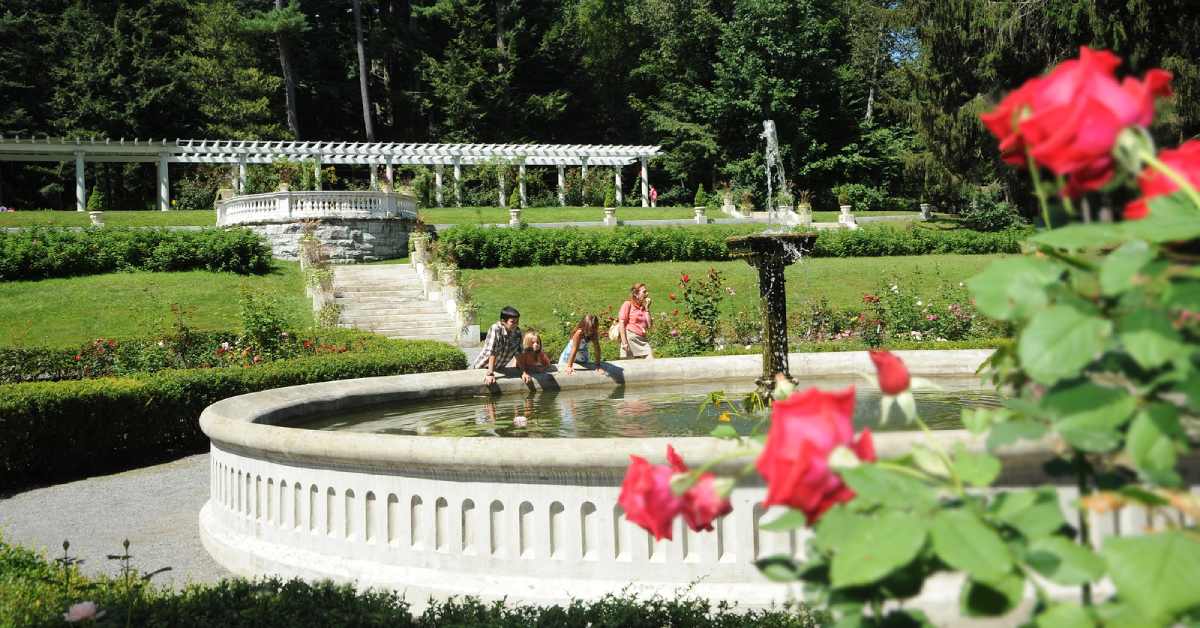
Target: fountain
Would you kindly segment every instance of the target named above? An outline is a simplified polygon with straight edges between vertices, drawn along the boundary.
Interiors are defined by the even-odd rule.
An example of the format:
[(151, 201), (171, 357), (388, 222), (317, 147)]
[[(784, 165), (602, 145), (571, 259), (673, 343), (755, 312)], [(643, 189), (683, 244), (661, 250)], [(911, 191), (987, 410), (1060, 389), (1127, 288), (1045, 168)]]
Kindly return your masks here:
[(811, 251), (817, 236), (813, 233), (765, 233), (731, 237), (726, 240), (731, 256), (744, 259), (757, 269), (763, 319), (762, 372), (757, 382), (759, 394), (767, 395), (773, 390), (777, 373), (795, 383), (789, 371), (784, 267), (799, 260), (805, 252)]

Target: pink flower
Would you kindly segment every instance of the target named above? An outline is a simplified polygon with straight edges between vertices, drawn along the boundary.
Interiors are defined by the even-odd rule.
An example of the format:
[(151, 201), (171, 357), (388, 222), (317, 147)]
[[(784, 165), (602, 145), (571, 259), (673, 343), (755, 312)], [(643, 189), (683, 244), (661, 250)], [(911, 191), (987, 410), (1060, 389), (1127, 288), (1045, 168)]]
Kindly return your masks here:
[[(1171, 194), (1179, 190), (1179, 186), (1157, 170), (1148, 167), (1137, 177), (1142, 196), (1127, 204), (1124, 213), (1124, 219), (1135, 220), (1145, 218), (1149, 213), (1149, 201), (1156, 197)], [(1158, 159), (1181, 175), (1194, 186), (1200, 186), (1200, 141), (1191, 140), (1174, 149), (1161, 150)]]
[(70, 623), (98, 619), (104, 616), (104, 611), (99, 611), (98, 605), (94, 602), (90, 601), (83, 601), (75, 604), (69, 607), (68, 611), (63, 616), (64, 620)]
[(870, 431), (866, 430), (854, 441), (852, 418), (855, 402), (855, 392), (852, 386), (843, 391), (827, 392), (812, 388), (775, 403), (772, 407), (771, 423), (765, 447), (757, 462), (757, 469), (767, 483), (767, 496), (762, 505), (782, 504), (802, 511), (811, 526), (832, 506), (853, 499), (854, 493), (829, 466), (828, 457), (839, 445), (851, 448), (861, 460), (876, 460)]
[[(697, 480), (683, 495), (683, 503), (682, 514), (686, 523), (694, 531), (709, 531), (713, 530), (712, 521), (731, 512), (733, 507), (728, 499), (720, 496), (715, 487), (716, 476), (710, 472), (704, 472)], [(689, 469), (672, 446), (668, 445), (667, 458), (673, 470), (677, 473), (686, 473)]]
[(618, 501), (627, 519), (650, 532), (657, 539), (672, 539), (671, 523), (682, 510), (683, 499), (672, 492), (670, 486), (670, 480), (674, 472), (668, 465), (653, 465), (643, 458), (631, 454), (631, 463), (627, 470)]
[(939, 320), (939, 316), (935, 314), (929, 314), (925, 317), (927, 321), (935, 321)]

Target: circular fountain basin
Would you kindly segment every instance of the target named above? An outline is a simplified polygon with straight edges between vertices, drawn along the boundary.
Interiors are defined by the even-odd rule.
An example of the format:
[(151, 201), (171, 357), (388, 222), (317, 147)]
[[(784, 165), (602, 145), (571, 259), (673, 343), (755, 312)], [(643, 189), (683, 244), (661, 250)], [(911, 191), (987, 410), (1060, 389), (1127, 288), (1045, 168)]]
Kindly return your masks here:
[[(808, 531), (777, 533), (760, 529), (779, 509), (763, 509), (764, 486), (751, 482), (737, 487), (731, 497), (734, 510), (707, 533), (694, 533), (677, 520), (672, 540), (657, 541), (625, 519), (616, 501), (631, 453), (664, 464), (667, 443), (673, 444), (685, 460), (697, 464), (736, 447), (733, 442), (704, 437), (492, 438), (405, 435), (290, 428), (318, 416), (378, 406), (477, 396), (483, 392), (481, 371), (472, 370), (338, 381), (276, 389), (225, 399), (205, 409), (199, 422), (211, 441), (211, 496), (199, 515), (201, 539), (217, 562), (239, 575), (322, 578), (401, 591), (413, 604), (458, 595), (541, 604), (618, 594), (688, 594), (755, 608), (780, 603), (798, 593), (788, 585), (767, 582), (752, 565), (755, 559), (777, 554), (802, 555)], [(746, 382), (759, 375), (760, 357), (751, 355), (619, 362), (607, 366), (608, 373), (539, 374), (532, 388), (564, 394), (583, 389), (613, 390), (624, 384), (693, 385), (704, 383), (716, 390), (731, 382)], [(898, 351), (916, 377), (971, 377), (989, 351)], [(811, 377), (853, 377), (874, 371), (865, 352), (790, 355), (792, 371), (803, 384)], [(1045, 481), (1039, 463), (1050, 454), (1048, 444), (1029, 443), (1006, 449), (1003, 483), (1020, 485)], [(928, 437), (912, 432), (879, 433), (875, 441), (880, 457), (900, 455)], [(957, 609), (957, 583), (928, 587), (923, 596), (940, 608)], [(960, 429), (938, 431), (934, 438), (947, 447), (959, 441), (976, 450), (983, 445)], [(527, 387), (511, 372), (491, 392), (525, 392)], [(1112, 529), (1113, 522), (1095, 521), (1095, 530)], [(1065, 503), (1074, 497), (1067, 486), (1060, 493)]]

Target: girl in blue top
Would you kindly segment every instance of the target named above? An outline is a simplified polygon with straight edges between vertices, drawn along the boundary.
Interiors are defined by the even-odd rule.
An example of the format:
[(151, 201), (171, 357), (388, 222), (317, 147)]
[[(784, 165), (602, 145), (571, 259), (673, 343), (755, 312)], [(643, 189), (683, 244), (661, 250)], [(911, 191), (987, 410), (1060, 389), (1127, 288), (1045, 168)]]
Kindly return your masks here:
[(600, 365), (601, 361), (601, 352), (598, 335), (599, 320), (595, 314), (588, 314), (583, 317), (570, 333), (568, 341), (558, 360), (558, 367), (567, 374), (573, 374), (575, 363), (586, 365), (590, 361), (588, 342), (593, 343), (596, 352), (595, 369), (599, 374), (604, 372)]

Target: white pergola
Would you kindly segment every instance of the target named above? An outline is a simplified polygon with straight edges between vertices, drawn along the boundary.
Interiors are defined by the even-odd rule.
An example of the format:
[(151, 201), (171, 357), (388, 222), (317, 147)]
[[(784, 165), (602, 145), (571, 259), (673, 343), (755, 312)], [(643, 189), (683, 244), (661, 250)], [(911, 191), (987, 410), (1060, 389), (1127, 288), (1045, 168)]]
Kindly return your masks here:
[[(170, 164), (235, 164), (238, 168), (238, 193), (245, 190), (246, 164), (268, 164), (280, 159), (313, 160), (317, 171), (325, 164), (371, 165), (371, 185), (375, 186), (375, 167), (385, 166), (387, 180), (392, 181), (394, 165), (426, 165), (435, 167), (435, 205), (443, 206), (444, 166), (452, 166), (455, 203), (460, 206), (462, 167), (502, 160), (518, 167), (519, 196), (523, 207), (526, 203), (525, 182), (526, 166), (557, 166), (559, 203), (565, 205), (565, 167), (578, 165), (585, 177), (589, 166), (612, 166), (618, 204), (622, 202), (621, 168), (631, 164), (640, 163), (641, 205), (649, 207), (648, 161), (660, 153), (660, 146), (524, 144), (459, 144), (198, 140), (25, 139), (0, 136), (0, 161), (35, 162), (75, 162), (77, 210), (84, 211), (86, 202), (85, 163), (137, 162), (158, 163), (159, 208), (166, 212), (170, 208), (168, 168)], [(500, 206), (506, 206), (505, 181), (501, 173), (498, 198)]]

